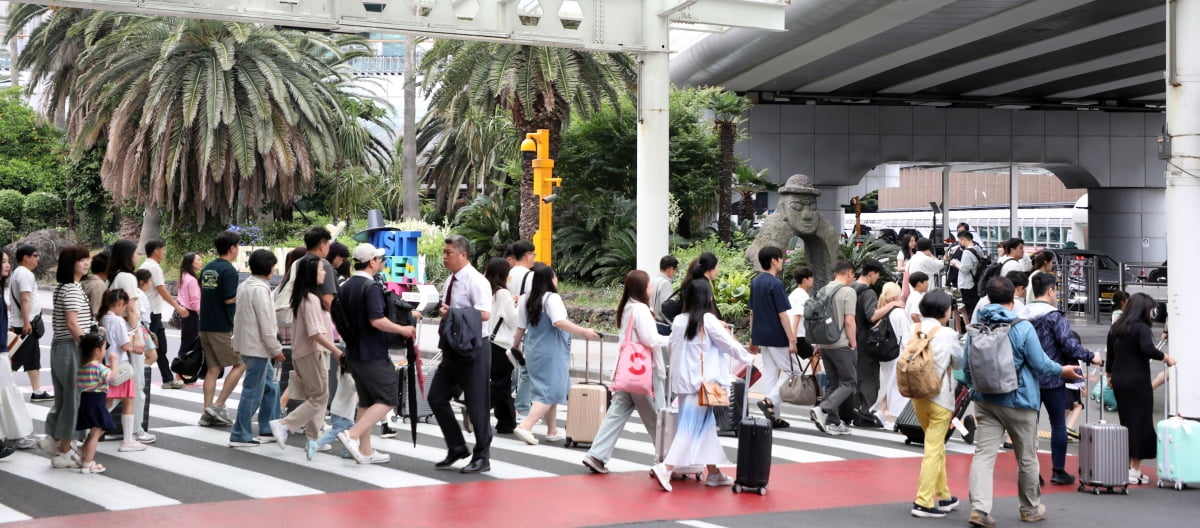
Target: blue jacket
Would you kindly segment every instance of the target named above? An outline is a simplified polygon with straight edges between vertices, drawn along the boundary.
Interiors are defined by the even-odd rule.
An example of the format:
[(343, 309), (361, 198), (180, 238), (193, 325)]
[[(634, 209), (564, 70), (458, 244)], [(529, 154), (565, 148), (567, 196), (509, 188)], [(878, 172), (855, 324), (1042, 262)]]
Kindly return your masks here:
[[(1083, 347), (1072, 331), (1065, 315), (1048, 303), (1036, 301), (1026, 305), (1029, 320), (1033, 325), (1037, 333), (1043, 350), (1050, 359), (1062, 365), (1076, 364), (1080, 361), (1091, 362), (1094, 356), (1092, 352)], [(1060, 373), (1054, 375), (1039, 377), (1040, 388), (1053, 389), (1063, 386), (1065, 382)]]
[[(1009, 333), (1014, 355), (1014, 365), (1017, 371), (1018, 388), (1010, 393), (995, 395), (984, 395), (972, 389), (970, 396), (971, 400), (980, 401), (1011, 408), (1037, 410), (1041, 406), (1038, 376), (1061, 375), (1062, 366), (1048, 358), (1042, 348), (1036, 331), (1028, 321), (1022, 321), (1014, 324)], [(979, 318), (980, 322), (987, 324), (1008, 323), (1018, 319), (1014, 313), (997, 304), (986, 305), (981, 311)], [(964, 372), (969, 386), (971, 381), (970, 362), (970, 339), (968, 336), (964, 350)]]

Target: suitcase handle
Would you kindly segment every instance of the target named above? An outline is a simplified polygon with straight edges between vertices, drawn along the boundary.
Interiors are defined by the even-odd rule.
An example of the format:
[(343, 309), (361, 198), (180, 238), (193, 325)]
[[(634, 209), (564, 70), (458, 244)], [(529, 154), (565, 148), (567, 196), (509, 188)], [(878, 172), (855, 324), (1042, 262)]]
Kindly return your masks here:
[[(590, 383), (590, 342), (592, 341), (585, 338), (585, 359), (584, 384)], [(597, 332), (597, 341), (601, 344), (599, 345), (600, 353), (599, 367), (600, 371), (597, 377), (597, 384), (602, 384), (603, 376), (603, 344), (604, 334)]]
[[(1172, 410), (1171, 399), (1172, 376), (1171, 369), (1176, 370), (1175, 375), (1177, 375), (1178, 365), (1174, 367), (1167, 367), (1164, 371), (1165, 378), (1164, 379), (1164, 411), (1167, 419), (1171, 418), (1171, 408)], [(1179, 397), (1179, 389), (1177, 383), (1174, 388), (1174, 397), (1175, 395), (1176, 407)], [(1181, 416), (1177, 408), (1175, 414), (1177, 416)]]

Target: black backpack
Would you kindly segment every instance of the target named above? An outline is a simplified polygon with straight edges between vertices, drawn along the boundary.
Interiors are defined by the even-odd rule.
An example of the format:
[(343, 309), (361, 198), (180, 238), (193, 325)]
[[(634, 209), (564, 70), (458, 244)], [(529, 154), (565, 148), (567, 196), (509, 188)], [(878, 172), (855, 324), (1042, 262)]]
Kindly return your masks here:
[(988, 254), (977, 246), (973, 246), (967, 251), (971, 251), (977, 259), (977, 264), (972, 277), (978, 293), (978, 286), (983, 278), (983, 275), (992, 264), (992, 260)]
[(993, 278), (999, 276), (1003, 266), (1009, 259), (1003, 259), (999, 261), (990, 263), (985, 266), (981, 266), (983, 271), (977, 275), (976, 288), (977, 293), (982, 296), (986, 296), (986, 284)]
[(668, 323), (671, 321), (682, 312), (681, 293), (681, 289), (677, 289), (662, 303), (661, 314)]
[[(414, 307), (392, 291), (384, 288), (383, 292), (385, 301), (385, 313), (388, 320), (398, 325), (405, 326), (415, 326), (415, 320), (412, 313)], [(412, 339), (402, 335), (388, 332), (386, 333), (389, 349), (400, 350), (405, 350), (413, 343)]]
[(900, 346), (898, 337), (890, 322), (890, 311), (866, 332), (865, 342), (860, 345), (860, 350), (865, 353), (872, 359), (879, 362), (885, 362), (897, 359), (900, 353)]
[[(362, 331), (349, 316), (349, 312), (346, 308), (347, 301), (344, 295), (344, 286), (350, 282), (349, 280), (338, 288), (338, 294), (333, 299), (330, 310), (330, 315), (337, 330), (342, 339), (347, 345), (356, 344), (361, 335)], [(366, 288), (372, 287), (373, 281), (367, 281), (360, 293), (357, 304), (361, 305), (366, 293)]]

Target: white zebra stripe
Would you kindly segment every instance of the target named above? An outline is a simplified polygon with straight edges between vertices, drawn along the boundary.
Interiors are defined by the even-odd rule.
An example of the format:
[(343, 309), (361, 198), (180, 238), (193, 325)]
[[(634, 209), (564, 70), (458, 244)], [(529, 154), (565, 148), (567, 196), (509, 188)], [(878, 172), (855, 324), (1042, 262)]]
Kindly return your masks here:
[(84, 475), (79, 473), (77, 469), (52, 469), (47, 458), (27, 452), (18, 452), (5, 459), (4, 463), (0, 465), (0, 471), (38, 482), (63, 493), (97, 505), (108, 510), (122, 510), (180, 504), (177, 500), (140, 487), (129, 484), (117, 479), (117, 475), (107, 476), (103, 474)]
[(32, 517), (2, 504), (0, 504), (0, 523), (4, 523), (28, 520), (33, 518)]

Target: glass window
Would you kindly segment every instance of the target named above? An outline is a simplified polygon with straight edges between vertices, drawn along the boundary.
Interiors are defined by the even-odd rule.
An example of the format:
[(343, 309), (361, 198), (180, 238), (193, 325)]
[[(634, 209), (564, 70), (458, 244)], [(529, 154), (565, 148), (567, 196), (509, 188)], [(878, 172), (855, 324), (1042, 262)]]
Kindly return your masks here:
[(1048, 228), (1048, 243), (1055, 247), (1060, 247), (1062, 243), (1062, 238), (1061, 234), (1063, 228), (1057, 227)]
[(1024, 227), (1020, 229), (1022, 234), (1021, 239), (1027, 242), (1027, 244), (1031, 244), (1035, 243), (1034, 233), (1034, 229), (1031, 227)]

